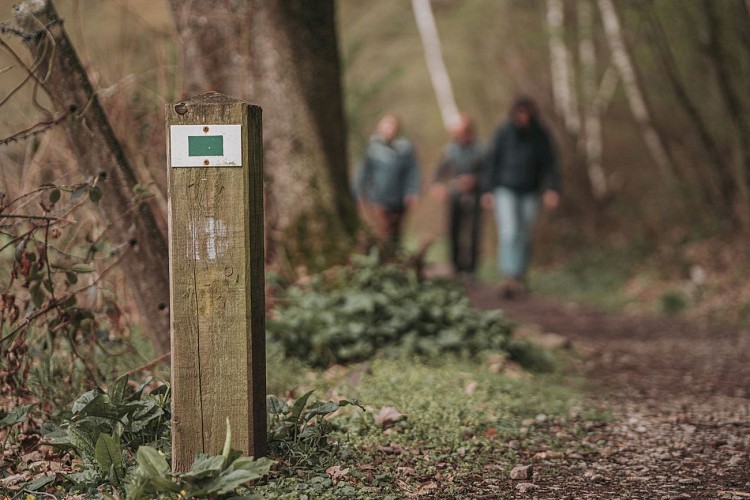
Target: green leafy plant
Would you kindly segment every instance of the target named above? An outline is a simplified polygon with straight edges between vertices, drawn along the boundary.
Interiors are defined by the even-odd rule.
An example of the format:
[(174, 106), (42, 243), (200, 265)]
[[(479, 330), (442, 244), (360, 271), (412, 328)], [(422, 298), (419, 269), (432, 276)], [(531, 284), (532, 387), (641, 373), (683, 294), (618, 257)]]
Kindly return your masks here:
[(688, 296), (683, 291), (670, 290), (665, 292), (664, 292), (660, 298), (660, 304), (662, 312), (672, 315), (677, 315), (687, 309), (689, 302)]
[[(137, 465), (127, 479), (126, 490), (127, 498), (133, 500), (147, 499), (162, 495), (169, 497), (210, 498), (223, 498), (231, 494), (233, 498), (239, 498), (233, 495), (237, 489), (252, 481), (260, 479), (268, 474), (274, 462), (267, 458), (256, 459), (244, 456), (239, 452), (230, 448), (231, 428), (227, 418), (227, 434), (222, 454), (214, 456), (199, 454), (189, 470), (183, 473), (172, 473), (166, 458), (156, 449), (149, 446), (142, 446), (137, 450), (136, 457)], [(240, 498), (248, 499), (261, 498), (255, 495), (246, 495)]]
[(29, 418), (31, 413), (38, 405), (36, 402), (25, 406), (13, 408), (10, 412), (4, 414), (0, 420), (0, 430), (6, 429), (6, 433), (1, 447), (0, 448), (0, 456), (3, 456), (8, 441), (13, 433), (12, 430), (18, 424), (25, 423)]
[(136, 450), (143, 445), (150, 444), (164, 450), (169, 450), (170, 422), (170, 385), (161, 384), (146, 394), (146, 389), (153, 379), (148, 379), (132, 391), (128, 391), (128, 376), (123, 376), (114, 383), (108, 393), (98, 388), (84, 393), (72, 405), (71, 416), (60, 425), (50, 424), (45, 425), (44, 434), (49, 444), (71, 450), (81, 458), (83, 471), (68, 476), (74, 483), (83, 486), (93, 486), (106, 482), (121, 485)]
[(341, 408), (352, 405), (364, 409), (359, 402), (344, 400), (333, 402), (309, 401), (313, 391), (309, 391), (293, 402), (291, 406), (272, 394), (267, 397), (269, 437), (268, 441), (269, 451), (294, 467), (327, 465), (336, 454), (337, 448), (336, 443), (331, 440), (331, 433), (339, 429), (329, 417)]
[(376, 254), (354, 258), (352, 266), (335, 269), (316, 277), (308, 285), (291, 287), (287, 290), (268, 325), (269, 341), (281, 344), (287, 356), (298, 358), (311, 365), (322, 367), (332, 364), (365, 360), (380, 351), (392, 356), (424, 355), (433, 357), (445, 352), (472, 355), (489, 350), (506, 352), (511, 359), (522, 359), (521, 351), (533, 347), (516, 340), (512, 351), (508, 349), (512, 331), (512, 324), (504, 318), (501, 311), (482, 311), (472, 308), (466, 295), (450, 283), (419, 280), (415, 271), (399, 264), (381, 264)]

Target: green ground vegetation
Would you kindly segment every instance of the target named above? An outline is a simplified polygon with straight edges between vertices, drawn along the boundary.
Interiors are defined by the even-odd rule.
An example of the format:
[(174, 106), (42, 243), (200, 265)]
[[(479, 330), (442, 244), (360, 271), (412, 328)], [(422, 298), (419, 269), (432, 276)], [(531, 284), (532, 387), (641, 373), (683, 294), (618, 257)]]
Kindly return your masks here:
[[(116, 376), (117, 371), (143, 374), (140, 341), (132, 344), (133, 355), (115, 359), (105, 348), (88, 348), (77, 355), (71, 350), (84, 346), (81, 340), (63, 345), (32, 360), (22, 380), (27, 388), (50, 384), (43, 392), (27, 391), (14, 410), (0, 416), (0, 433), (4, 439), (5, 473), (12, 499), (27, 495), (84, 494), (88, 498), (107, 498), (125, 494), (129, 498), (228, 498), (234, 495), (280, 498), (398, 498), (440, 485), (450, 497), (470, 492), (476, 478), (490, 474), (501, 483), (521, 457), (519, 450), (564, 450), (571, 444), (551, 427), (563, 425), (582, 430), (583, 422), (603, 417), (583, 404), (584, 393), (575, 378), (567, 376), (571, 353), (546, 351), (513, 337), (513, 326), (497, 311), (474, 311), (459, 290), (447, 284), (421, 280), (401, 263), (379, 264), (374, 254), (315, 278), (310, 284), (288, 288), (274, 313), (277, 331), (269, 333), (268, 387), (270, 461), (254, 461), (227, 448), (218, 456), (199, 456), (188, 473), (170, 472), (170, 386), (150, 378), (142, 383), (129, 383), (129, 376)], [(363, 338), (382, 336), (387, 320), (402, 317), (403, 324), (356, 358), (335, 355), (310, 361), (317, 351), (313, 340), (282, 341), (278, 330), (287, 328), (334, 346), (348, 324)], [(342, 322), (301, 321), (293, 299), (302, 304), (314, 303), (313, 312), (323, 317), (337, 307)], [(451, 331), (472, 349), (460, 349), (440, 336), (442, 331)], [(31, 452), (45, 456), (45, 464), (55, 463), (56, 473), (27, 458)], [(63, 377), (45, 373), (50, 366), (67, 366), (70, 373)], [(342, 291), (349, 291), (357, 307), (339, 304)], [(109, 366), (92, 378), (85, 378), (91, 366)], [(424, 344), (405, 342), (411, 334)], [(316, 327), (308, 331), (302, 328), (308, 322)], [(408, 322), (411, 316), (424, 320)]]

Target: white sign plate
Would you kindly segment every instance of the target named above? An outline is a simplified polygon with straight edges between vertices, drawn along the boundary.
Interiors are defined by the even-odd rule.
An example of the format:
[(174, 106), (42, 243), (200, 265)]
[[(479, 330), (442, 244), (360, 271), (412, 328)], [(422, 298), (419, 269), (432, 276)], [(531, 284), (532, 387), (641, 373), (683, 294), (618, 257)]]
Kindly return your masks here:
[(170, 125), (170, 161), (171, 167), (242, 167), (242, 125)]

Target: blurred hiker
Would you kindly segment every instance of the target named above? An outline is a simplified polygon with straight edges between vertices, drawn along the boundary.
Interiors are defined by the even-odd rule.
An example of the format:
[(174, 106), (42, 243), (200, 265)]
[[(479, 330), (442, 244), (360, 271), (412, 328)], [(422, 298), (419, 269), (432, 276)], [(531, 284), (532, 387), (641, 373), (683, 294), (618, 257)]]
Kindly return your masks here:
[(471, 118), (466, 114), (462, 114), (457, 124), (450, 130), (451, 139), (445, 148), (436, 172), (431, 192), (440, 199), (448, 202), (448, 226), (453, 267), (457, 276), (467, 274), (472, 276), (476, 269), (478, 249), (480, 212), (481, 212), (479, 183), (485, 163), (485, 146), (477, 139)]
[(419, 169), (411, 142), (400, 135), (400, 120), (393, 115), (385, 115), (379, 121), (369, 143), (365, 153), (357, 168), (354, 189), (364, 219), (369, 225), (375, 236), (391, 250), (399, 243), (404, 216), (416, 203), (419, 190)]
[(540, 202), (548, 208), (557, 208), (560, 198), (560, 182), (555, 149), (549, 133), (539, 122), (536, 104), (529, 97), (520, 97), (512, 106), (509, 119), (499, 126), (490, 145), (486, 174), (483, 189), (488, 193), (482, 196), (483, 205), (494, 205), (495, 218), (498, 229), (498, 267), (505, 280), (502, 287), (502, 294), (508, 298), (518, 297), (526, 292), (525, 280), (530, 261), (533, 227), (539, 211)]

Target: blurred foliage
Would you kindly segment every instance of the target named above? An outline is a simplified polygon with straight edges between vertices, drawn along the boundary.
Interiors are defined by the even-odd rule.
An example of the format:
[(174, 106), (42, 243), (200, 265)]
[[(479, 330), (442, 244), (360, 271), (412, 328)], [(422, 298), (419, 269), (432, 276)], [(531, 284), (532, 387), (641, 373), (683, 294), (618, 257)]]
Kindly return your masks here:
[(684, 292), (677, 290), (670, 290), (663, 293), (660, 298), (660, 305), (663, 312), (671, 315), (675, 315), (680, 313), (687, 309), (689, 305), (689, 297)]
[[(89, 182), (71, 185), (47, 184), (9, 201), (0, 196), (0, 262), (3, 272), (0, 281), (0, 394), (18, 397), (33, 394), (54, 407), (65, 406), (69, 401), (71, 387), (81, 387), (103, 382), (117, 370), (141, 357), (130, 343), (131, 333), (107, 276), (129, 244), (113, 246), (106, 237), (106, 229), (97, 234), (85, 230), (80, 221), (87, 218), (87, 209), (101, 200), (101, 192), (95, 178)], [(96, 356), (112, 356), (114, 363), (92, 362)]]
[(324, 367), (334, 364), (366, 360), (379, 353), (394, 357), (424, 356), (431, 357), (448, 352), (466, 356), (473, 356), (485, 351), (503, 352), (512, 359), (532, 362), (538, 368), (543, 367), (542, 357), (532, 354), (535, 348), (521, 340), (512, 338), (512, 324), (498, 311), (481, 311), (471, 307), (465, 294), (452, 283), (419, 279), (415, 270), (399, 263), (382, 263), (376, 251), (367, 256), (354, 256), (350, 266), (335, 268), (310, 279), (309, 283), (290, 287), (283, 294), (267, 323), (268, 342), (281, 344), (285, 354), (313, 366)]
[(107, 392), (99, 388), (84, 393), (73, 402), (68, 416), (59, 424), (48, 422), (41, 430), (46, 443), (54, 447), (72, 451), (81, 461), (82, 470), (66, 477), (79, 492), (94, 489), (103, 483), (110, 483), (118, 487), (123, 487), (126, 471), (133, 467), (135, 451), (143, 445), (151, 445), (166, 453), (171, 452), (171, 414), (170, 409), (171, 399), (170, 386), (166, 384), (149, 387), (152, 381), (150, 377), (134, 389), (128, 385), (128, 377), (124, 376), (113, 383)]

